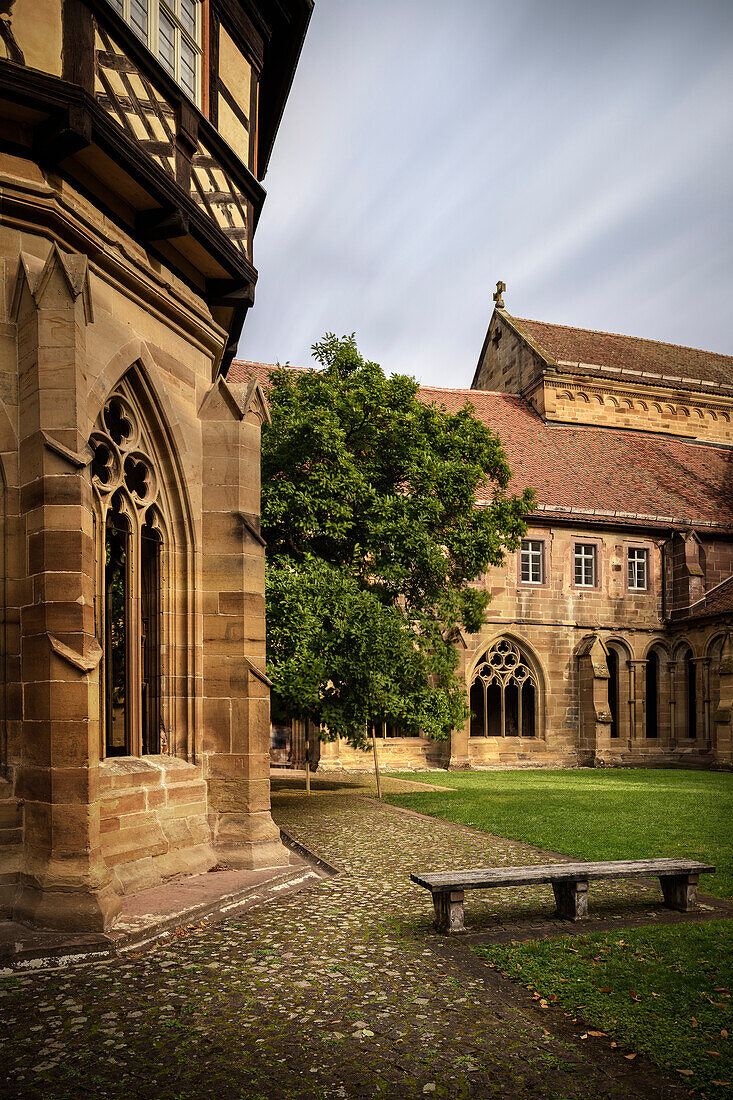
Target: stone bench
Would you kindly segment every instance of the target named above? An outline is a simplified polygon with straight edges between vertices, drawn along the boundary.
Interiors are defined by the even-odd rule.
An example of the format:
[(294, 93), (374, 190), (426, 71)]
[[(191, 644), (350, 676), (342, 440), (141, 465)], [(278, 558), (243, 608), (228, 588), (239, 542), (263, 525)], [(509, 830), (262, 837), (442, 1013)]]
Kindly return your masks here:
[(659, 876), (665, 906), (685, 912), (695, 908), (698, 879), (701, 873), (714, 873), (714, 866), (683, 859), (643, 859), (629, 861), (575, 862), (515, 867), (498, 867), (448, 872), (411, 873), (411, 881), (431, 891), (435, 910), (435, 926), (438, 931), (447, 934), (464, 932), (464, 895), (466, 890), (545, 884), (552, 884), (556, 905), (556, 916), (573, 921), (585, 918), (588, 912), (588, 884), (591, 879), (626, 878)]

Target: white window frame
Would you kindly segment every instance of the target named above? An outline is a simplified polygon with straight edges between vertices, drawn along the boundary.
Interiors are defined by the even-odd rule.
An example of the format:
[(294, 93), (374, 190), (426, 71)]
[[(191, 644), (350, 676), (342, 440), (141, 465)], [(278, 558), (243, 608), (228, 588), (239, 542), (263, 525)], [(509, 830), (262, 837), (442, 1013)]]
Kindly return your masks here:
[[(181, 82), (181, 43), (184, 39), (193, 50), (195, 72), (193, 102), (199, 107), (201, 103), (202, 42), (202, 0), (196, 0), (195, 11), (195, 29), (193, 34), (185, 27), (180, 14), (182, 0), (147, 0), (148, 10), (147, 41), (143, 42), (168, 74), (172, 76), (184, 93), (190, 97), (190, 92)], [(175, 53), (174, 72), (172, 73), (161, 59), (159, 49), (160, 44), (159, 39), (160, 13), (161, 9), (175, 26)], [(107, 0), (117, 13), (122, 6), (122, 18), (137, 36), (137, 33), (131, 21), (131, 0)]]
[[(597, 546), (593, 543), (585, 543), (577, 542), (574, 547), (574, 586), (580, 588), (597, 588)], [(587, 571), (586, 567), (590, 564), (591, 581), (586, 579)], [(579, 565), (582, 579), (578, 581), (578, 569)]]
[[(544, 556), (544, 540), (530, 539), (522, 539), (520, 554), (520, 580), (522, 584), (542, 585), (545, 579)], [(528, 574), (525, 578), (525, 565)], [(537, 576), (533, 576), (536, 567)]]
[[(648, 591), (649, 585), (649, 552), (647, 548), (639, 547), (627, 547), (627, 581), (629, 590), (635, 592)], [(643, 572), (643, 583), (638, 583), (640, 565)]]

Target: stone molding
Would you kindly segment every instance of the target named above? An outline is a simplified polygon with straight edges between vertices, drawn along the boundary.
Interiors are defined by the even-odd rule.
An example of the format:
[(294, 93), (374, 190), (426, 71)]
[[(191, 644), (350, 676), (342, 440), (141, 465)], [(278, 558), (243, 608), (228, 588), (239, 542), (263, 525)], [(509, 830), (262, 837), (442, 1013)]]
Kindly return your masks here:
[(125, 231), (108, 221), (94, 220), (88, 217), (88, 204), (77, 201), (74, 189), (63, 181), (58, 187), (51, 187), (45, 181), (18, 177), (1, 171), (0, 180), (4, 225), (17, 230), (43, 236), (53, 244), (75, 244), (80, 252), (88, 255), (90, 271), (114, 289), (124, 285), (132, 305), (148, 310), (189, 340), (201, 351), (220, 362), (227, 333), (211, 316), (198, 297), (166, 271), (158, 273), (150, 266), (148, 256)]
[(47, 631), (47, 637), (52, 650), (60, 657), (83, 673), (88, 674), (98, 666), (103, 654), (102, 648), (96, 638), (92, 640), (86, 654), (80, 654)]

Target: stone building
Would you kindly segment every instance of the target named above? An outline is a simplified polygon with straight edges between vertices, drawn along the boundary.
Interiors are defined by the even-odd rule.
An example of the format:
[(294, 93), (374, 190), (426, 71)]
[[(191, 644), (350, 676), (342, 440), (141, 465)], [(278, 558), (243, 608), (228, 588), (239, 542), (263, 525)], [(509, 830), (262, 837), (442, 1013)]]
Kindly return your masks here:
[(271, 866), (288, 860), (269, 812), (269, 687), (264, 671), (264, 559), (259, 527), (259, 438), (267, 407), (259, 385), (231, 386), (224, 377), (254, 292), (253, 234), (265, 194), (261, 184), (310, 16), (311, 0), (10, 0), (0, 21), (0, 907), (3, 915), (53, 928), (100, 929), (112, 925), (123, 895), (183, 872), (206, 869), (223, 857), (234, 866)]
[[(483, 632), (462, 638), (460, 658), (473, 718), (446, 743), (396, 735), (395, 730), (381, 729), (381, 760), (386, 767), (564, 766), (598, 764), (729, 766), (733, 763), (730, 710), (733, 705), (733, 428), (733, 358), (646, 340), (517, 319), (498, 307), (493, 314), (470, 390), (422, 387), (421, 398), (453, 411), (470, 401), (480, 419), (500, 435), (517, 489), (534, 488), (537, 500), (521, 550), (477, 581), (492, 593)], [(369, 767), (370, 758), (339, 741), (320, 745), (320, 768)], [(235, 361), (229, 376), (265, 379), (265, 374)]]

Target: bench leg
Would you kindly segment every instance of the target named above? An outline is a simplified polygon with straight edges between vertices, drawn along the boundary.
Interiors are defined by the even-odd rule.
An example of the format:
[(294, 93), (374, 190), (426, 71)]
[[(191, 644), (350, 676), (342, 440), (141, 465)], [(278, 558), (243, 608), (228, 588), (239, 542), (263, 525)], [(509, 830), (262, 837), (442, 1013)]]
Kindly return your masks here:
[(556, 916), (562, 919), (575, 921), (585, 918), (588, 912), (588, 880), (579, 880), (577, 881), (567, 881), (553, 882), (552, 885), (556, 903)]
[(697, 894), (698, 874), (684, 874), (682, 875), (668, 875), (660, 876), (660, 882), (665, 906), (669, 908), (684, 912), (690, 911), (696, 907)]
[(435, 913), (435, 927), (438, 932), (445, 934), (453, 934), (465, 931), (464, 924), (464, 891), (460, 890), (433, 892), (433, 898)]

